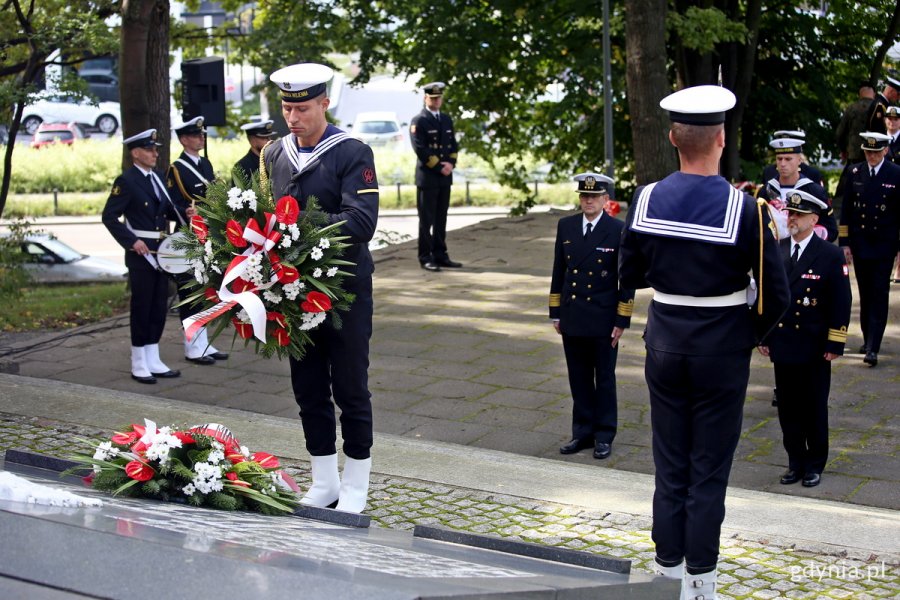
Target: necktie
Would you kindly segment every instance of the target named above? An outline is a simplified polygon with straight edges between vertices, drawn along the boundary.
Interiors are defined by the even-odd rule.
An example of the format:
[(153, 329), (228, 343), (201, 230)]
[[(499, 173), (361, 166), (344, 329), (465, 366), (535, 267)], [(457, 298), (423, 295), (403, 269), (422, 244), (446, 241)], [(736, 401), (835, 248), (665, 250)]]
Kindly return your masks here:
[(870, 171), (870, 175), (873, 179), (876, 175), (876, 172), (874, 168), (871, 168)]
[(592, 225), (589, 221), (585, 227), (584, 238), (584, 240), (588, 238), (592, 230)]
[(798, 243), (795, 243), (792, 255), (791, 256), (791, 264), (792, 268), (796, 266), (799, 258), (799, 254), (800, 246)]
[(152, 189), (157, 200), (160, 200), (160, 195), (159, 191), (151, 174), (148, 173), (146, 176), (150, 184), (151, 189)]

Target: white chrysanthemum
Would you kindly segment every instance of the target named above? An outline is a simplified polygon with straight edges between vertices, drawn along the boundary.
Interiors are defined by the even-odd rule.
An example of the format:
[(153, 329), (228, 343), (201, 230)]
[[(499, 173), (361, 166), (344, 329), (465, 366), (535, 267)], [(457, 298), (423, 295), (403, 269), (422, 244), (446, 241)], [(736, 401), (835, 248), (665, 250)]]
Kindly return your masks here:
[(182, 488), (183, 493), (187, 496), (189, 496), (193, 495), (196, 490), (195, 486), (191, 483), (186, 485)]
[(241, 198), (242, 192), (243, 194), (242, 190), (236, 187), (232, 187), (227, 193), (227, 195), (229, 199), (236, 198)]
[(326, 275), (329, 277), (334, 277), (338, 271), (338, 267), (334, 266), (332, 266), (327, 270)]
[(207, 240), (204, 245), (204, 251), (206, 256), (210, 258), (213, 256), (212, 240)]
[(99, 460), (108, 460), (117, 456), (119, 452), (118, 448), (114, 448), (111, 441), (107, 441), (99, 444), (93, 456), (94, 459)]
[(295, 224), (291, 224), (288, 228), (291, 236), (293, 240), (297, 240), (300, 236), (300, 232), (299, 227)]
[(239, 210), (243, 205), (243, 201), (241, 196), (242, 192), (239, 188), (233, 187), (228, 192), (228, 198), (227, 203), (228, 207), (234, 210)]
[(245, 202), (250, 210), (255, 211), (257, 207), (257, 196), (253, 190), (244, 190), (241, 195), (242, 202)]
[(250, 319), (249, 315), (243, 307), (236, 315), (236, 318), (242, 323), (250, 323)]
[(248, 447), (243, 445), (240, 446), (240, 451), (242, 455), (246, 458), (250, 457), (250, 452)]
[(220, 451), (224, 451), (225, 447), (222, 443), (214, 439), (211, 443), (211, 448), (212, 446), (213, 450)]
[(290, 248), (292, 243), (292, 239), (291, 237), (286, 235), (287, 236), (283, 236), (280, 242), (280, 246), (284, 248)]
[(302, 322), (300, 326), (300, 330), (309, 330), (313, 329), (319, 325), (326, 319), (326, 312), (321, 312), (319, 313), (304, 313), (302, 316)]
[(208, 459), (207, 459), (209, 463), (215, 464), (219, 464), (225, 460), (225, 453), (221, 450), (215, 450), (209, 453)]
[(318, 243), (318, 246), (323, 249), (326, 249), (330, 247), (330, 240), (327, 238), (321, 238)]
[(315, 247), (311, 250), (310, 255), (310, 257), (314, 260), (319, 260), (323, 257), (323, 253), (321, 249), (319, 247)]
[(281, 302), (283, 298), (282, 295), (272, 291), (273, 290), (266, 290), (263, 294), (263, 298), (268, 301), (274, 304), (277, 304)]
[(200, 269), (194, 269), (194, 277), (197, 282), (201, 284), (206, 284), (208, 281), (208, 277), (204, 271)]
[(321, 277), (322, 273), (322, 269), (317, 267), (313, 272), (312, 277), (317, 279)]

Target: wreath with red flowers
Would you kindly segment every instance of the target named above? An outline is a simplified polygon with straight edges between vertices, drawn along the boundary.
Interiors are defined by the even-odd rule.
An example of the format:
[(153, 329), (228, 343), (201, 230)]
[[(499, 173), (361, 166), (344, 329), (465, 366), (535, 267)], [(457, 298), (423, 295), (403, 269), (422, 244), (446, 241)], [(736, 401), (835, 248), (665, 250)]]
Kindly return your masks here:
[(329, 321), (328, 326), (341, 327), (340, 311), (349, 310), (355, 295), (343, 290), (342, 281), (351, 274), (340, 268), (354, 264), (340, 258), (347, 245), (339, 231), (343, 222), (328, 224), (328, 215), (320, 210), (314, 197), (309, 197), (304, 211), (291, 195), (274, 200), (269, 186), (260, 186), (257, 175), (250, 179), (236, 169), (233, 183), (220, 179), (209, 184), (204, 201), (197, 204), (198, 215), (192, 218), (186, 239), (174, 245), (184, 253), (194, 279), (186, 286), (191, 294), (182, 303), (199, 305), (204, 310), (184, 322), (189, 335), (201, 327), (208, 326), (212, 341), (230, 324), (235, 330), (233, 342), (243, 339), (246, 346), (252, 343), (257, 353), (266, 356), (302, 358), (308, 345), (312, 343), (310, 332)]

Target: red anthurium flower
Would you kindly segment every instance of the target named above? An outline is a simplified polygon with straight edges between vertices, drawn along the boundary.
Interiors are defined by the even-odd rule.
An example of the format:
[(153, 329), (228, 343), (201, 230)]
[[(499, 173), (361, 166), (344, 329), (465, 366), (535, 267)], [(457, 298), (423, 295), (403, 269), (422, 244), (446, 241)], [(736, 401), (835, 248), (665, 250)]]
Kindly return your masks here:
[(228, 480), (237, 485), (244, 487), (250, 487), (249, 483), (239, 479), (237, 474), (233, 472), (228, 472), (224, 475)]
[(187, 445), (195, 443), (195, 441), (193, 437), (190, 433), (182, 431), (176, 431), (172, 434), (184, 444), (182, 445)]
[(137, 433), (132, 431), (133, 432), (117, 432), (111, 437), (111, 441), (115, 444), (125, 446), (129, 446), (138, 440), (139, 436)]
[(240, 248), (246, 247), (248, 244), (247, 240), (243, 238), (243, 226), (235, 220), (229, 220), (226, 225), (226, 236), (229, 242), (234, 246)]
[(276, 218), (277, 222), (287, 225), (295, 224), (300, 214), (300, 209), (297, 200), (290, 195), (281, 197), (277, 202), (276, 207)]
[(208, 235), (208, 229), (202, 217), (198, 215), (194, 215), (190, 221), (191, 225), (191, 229), (201, 243), (205, 243)]
[(288, 332), (284, 329), (280, 328), (276, 328), (273, 333), (276, 341), (280, 346), (286, 346), (290, 344), (290, 340)]
[(239, 336), (243, 339), (249, 339), (253, 337), (253, 329), (252, 324), (247, 323), (243, 323), (237, 319), (233, 317), (232, 322)]
[(82, 476), (82, 481), (88, 486), (92, 485), (92, 483), (94, 479), (96, 474), (95, 472), (91, 472), (91, 473), (83, 477)]
[(254, 287), (251, 281), (247, 280), (242, 277), (238, 277), (234, 282), (232, 286), (234, 293), (240, 293), (246, 291)]
[(301, 307), (304, 311), (314, 313), (329, 311), (332, 307), (330, 298), (325, 294), (320, 292), (312, 291), (307, 294), (306, 302), (305, 300), (301, 305)]
[(153, 478), (155, 472), (152, 467), (140, 461), (132, 460), (125, 466), (126, 473), (129, 477), (138, 481), (147, 481)]
[(226, 459), (235, 465), (246, 461), (246, 457), (238, 450), (232, 450), (230, 451), (226, 451)]
[(136, 433), (138, 438), (142, 437), (144, 434), (146, 430), (145, 425), (133, 424), (131, 426), (134, 433)]
[(257, 452), (251, 455), (251, 460), (255, 461), (265, 468), (277, 468), (279, 464), (277, 457), (265, 452)]
[(278, 263), (277, 266), (273, 264), (275, 274), (281, 284), (289, 284), (295, 282), (299, 277), (299, 271), (294, 267)]
[(278, 327), (283, 328), (287, 328), (285, 316), (281, 313), (277, 312), (267, 312), (267, 320), (275, 322)]
[(205, 299), (211, 302), (219, 302), (219, 297), (217, 291), (213, 288), (206, 288), (204, 292)]

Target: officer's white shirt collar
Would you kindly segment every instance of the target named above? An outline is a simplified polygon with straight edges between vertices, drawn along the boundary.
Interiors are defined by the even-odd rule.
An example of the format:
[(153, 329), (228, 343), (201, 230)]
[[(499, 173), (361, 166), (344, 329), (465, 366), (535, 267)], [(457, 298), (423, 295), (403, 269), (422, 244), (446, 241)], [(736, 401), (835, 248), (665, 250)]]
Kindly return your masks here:
[(582, 222), (582, 232), (585, 233), (587, 225), (590, 222), (592, 231), (596, 229), (597, 224), (604, 214), (604, 210), (601, 210), (597, 217), (593, 220), (589, 221), (583, 213)]
[(429, 111), (436, 119), (439, 118), (440, 114), (440, 112), (438, 111), (433, 111), (429, 110)]
[(791, 256), (793, 253), (795, 245), (799, 244), (798, 260), (802, 255), (811, 240), (816, 234), (813, 230), (804, 240), (797, 242), (792, 235), (791, 240)]
[(195, 156), (191, 154), (185, 150), (183, 153), (196, 165), (194, 166), (199, 166), (201, 158), (199, 154)]
[(145, 169), (142, 167), (134, 163), (134, 167), (138, 169), (144, 176), (148, 176), (151, 174), (151, 170)]
[(884, 163), (884, 158), (874, 167), (869, 166), (869, 167), (870, 174), (874, 168), (874, 174), (877, 175), (881, 167)]

